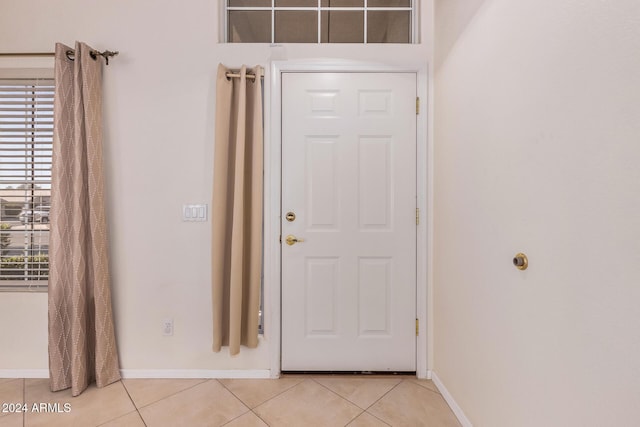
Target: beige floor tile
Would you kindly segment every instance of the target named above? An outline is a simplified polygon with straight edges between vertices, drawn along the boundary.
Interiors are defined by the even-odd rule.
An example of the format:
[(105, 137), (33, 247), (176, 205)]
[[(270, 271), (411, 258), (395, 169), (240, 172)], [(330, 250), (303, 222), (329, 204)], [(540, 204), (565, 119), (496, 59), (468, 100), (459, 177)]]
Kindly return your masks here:
[[(4, 383), (5, 382), (14, 381), (17, 379), (15, 378), (0, 378), (0, 384)], [(20, 380), (22, 380), (21, 378)]]
[[(23, 393), (24, 383), (24, 379), (6, 379), (4, 382), (0, 383), (0, 404), (17, 404), (24, 403), (24, 397)], [(5, 422), (5, 418), (13, 414), (10, 412), (2, 412), (0, 409), (0, 417), (3, 423)], [(7, 408), (7, 410), (15, 411), (22, 410), (17, 408)]]
[(49, 390), (49, 379), (26, 379), (25, 384), (25, 399), (27, 404), (45, 405), (44, 410), (40, 412), (29, 411), (25, 415), (25, 427), (42, 426), (51, 427), (62, 426), (66, 427), (73, 426), (96, 426), (136, 410), (122, 383), (118, 382), (99, 389), (93, 384), (80, 395), (72, 398), (70, 389), (53, 393)]
[(241, 416), (224, 425), (224, 427), (268, 427), (268, 425), (262, 421), (259, 417), (252, 412), (249, 412)]
[(23, 427), (23, 413), (13, 413), (4, 416), (0, 418), (0, 426), (5, 427)]
[(309, 374), (301, 373), (292, 373), (294, 374), (289, 373), (285, 373), (280, 376), (280, 379), (296, 379), (305, 380), (310, 378), (311, 377)]
[(347, 426), (349, 427), (388, 427), (389, 425), (375, 417), (365, 412), (358, 417)]
[(204, 379), (124, 379), (123, 383), (137, 408), (141, 408), (162, 399), (192, 387), (207, 380)]
[(140, 409), (140, 413), (147, 427), (166, 426), (220, 426), (232, 420), (249, 411), (247, 407), (243, 404), (216, 380), (209, 380)]
[(223, 379), (218, 380), (247, 406), (252, 409), (274, 397), (284, 392), (303, 381), (305, 379), (301, 377), (299, 378), (263, 379)]
[(303, 426), (307, 427), (318, 426), (322, 427), (331, 426), (343, 426), (347, 424), (362, 412), (360, 408), (335, 394), (311, 379), (307, 379), (284, 393), (255, 408), (254, 412), (270, 426), (274, 427), (287, 426)]
[(432, 380), (420, 379), (414, 378), (410, 380), (408, 380), (412, 382), (428, 389), (439, 394), (441, 394), (440, 393), (436, 386), (433, 382)]
[(414, 426), (422, 425), (444, 427), (459, 427), (460, 425), (449, 407), (441, 396), (421, 386), (409, 381), (404, 381), (367, 410), (371, 414), (393, 426)]
[(366, 409), (377, 401), (394, 387), (401, 382), (401, 379), (387, 378), (377, 378), (346, 376), (324, 376), (313, 378), (318, 382), (363, 409)]
[(135, 411), (120, 417), (101, 425), (100, 427), (146, 427), (140, 415), (137, 411)]

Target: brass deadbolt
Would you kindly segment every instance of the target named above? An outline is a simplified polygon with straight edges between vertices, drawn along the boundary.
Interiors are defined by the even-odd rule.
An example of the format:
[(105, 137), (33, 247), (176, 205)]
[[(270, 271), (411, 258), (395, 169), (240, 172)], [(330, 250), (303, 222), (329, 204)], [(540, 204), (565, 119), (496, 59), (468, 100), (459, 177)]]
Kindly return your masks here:
[(513, 262), (514, 266), (520, 270), (526, 270), (528, 267), (528, 259), (526, 255), (522, 253), (519, 253), (513, 258)]
[(293, 212), (288, 212), (285, 217), (288, 222), (292, 222), (295, 221), (296, 217), (295, 213)]

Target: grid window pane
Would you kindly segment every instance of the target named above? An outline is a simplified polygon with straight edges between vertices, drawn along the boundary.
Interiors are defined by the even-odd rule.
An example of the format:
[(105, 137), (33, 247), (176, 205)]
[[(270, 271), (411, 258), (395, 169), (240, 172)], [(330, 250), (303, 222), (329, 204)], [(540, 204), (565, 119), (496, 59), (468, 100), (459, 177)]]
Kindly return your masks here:
[(271, 0), (229, 0), (228, 5), (230, 7), (272, 7)]
[(313, 7), (313, 8), (317, 7), (317, 0), (275, 0), (275, 7)]
[(368, 7), (411, 7), (411, 0), (368, 0)]
[(317, 21), (318, 11), (275, 11), (275, 43), (318, 43), (318, 35), (317, 31), (318, 25)]
[(228, 42), (251, 43), (271, 43), (271, 11), (250, 11), (230, 10), (228, 20)]
[(410, 28), (411, 16), (410, 12), (398, 11), (368, 11), (367, 43), (409, 43), (411, 39)]
[(227, 4), (227, 42), (264, 43), (412, 43), (414, 3), (409, 0), (315, 0), (229, 0)]
[(324, 7), (364, 7), (364, 0), (322, 0), (321, 6)]
[(356, 11), (322, 11), (322, 32), (321, 34), (323, 43), (364, 43), (364, 12)]

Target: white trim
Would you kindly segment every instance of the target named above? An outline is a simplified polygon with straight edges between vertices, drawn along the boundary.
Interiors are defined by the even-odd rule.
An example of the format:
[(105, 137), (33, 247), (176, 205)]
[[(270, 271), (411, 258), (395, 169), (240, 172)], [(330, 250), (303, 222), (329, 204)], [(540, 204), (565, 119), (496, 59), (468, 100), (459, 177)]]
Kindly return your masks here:
[(453, 397), (444, 385), (435, 372), (431, 373), (433, 383), (434, 383), (460, 423), (464, 427), (473, 427), (473, 425), (469, 419), (467, 418), (462, 409), (457, 403)]
[(402, 72), (415, 73), (417, 78), (417, 92), (421, 100), (421, 110), (417, 118), (417, 139), (418, 163), (417, 203), (422, 213), (420, 224), (417, 228), (417, 265), (416, 314), (420, 322), (420, 332), (416, 342), (416, 377), (421, 378), (428, 378), (429, 374), (428, 347), (430, 326), (428, 321), (427, 298), (430, 284), (428, 268), (431, 264), (430, 241), (432, 207), (426, 201), (431, 200), (432, 185), (426, 181), (433, 174), (429, 168), (432, 145), (428, 137), (428, 67), (426, 62), (400, 67), (377, 63), (367, 63), (351, 61), (317, 60), (273, 61), (264, 80), (271, 82), (264, 95), (270, 100), (269, 117), (265, 117), (265, 182), (264, 205), (265, 212), (264, 225), (265, 229), (264, 254), (265, 336), (269, 346), (271, 375), (275, 378), (279, 377), (281, 370), (281, 281), (280, 209), (281, 185), (280, 179), (281, 165), (281, 80), (283, 72)]
[(47, 369), (0, 369), (0, 378), (49, 378), (49, 370)]
[[(177, 369), (169, 370), (157, 369), (159, 370), (137, 369), (122, 369), (120, 371), (122, 378), (173, 378), (177, 379), (188, 378), (233, 379), (260, 379), (271, 378), (271, 372), (268, 370), (202, 370), (197, 369), (191, 370), (188, 369), (184, 370)], [(49, 378), (49, 369), (0, 369), (0, 378)]]
[(264, 286), (265, 328), (265, 337), (269, 346), (270, 362), (270, 370), (273, 378), (279, 378), (281, 371), (281, 290), (280, 214), (280, 193), (281, 149), (280, 145), (281, 135), (281, 78), (280, 74), (281, 68), (274, 62), (266, 72), (265, 81), (271, 82), (265, 89), (265, 96), (270, 98), (271, 107), (267, 109), (265, 116), (264, 173), (264, 270), (263, 274)]
[(428, 317), (428, 297), (430, 286), (429, 278), (430, 274), (430, 260), (432, 256), (429, 245), (432, 238), (430, 226), (433, 216), (432, 208), (430, 202), (432, 188), (430, 178), (433, 173), (431, 161), (432, 143), (429, 137), (428, 126), (429, 109), (428, 70), (425, 63), (425, 68), (421, 67), (417, 71), (417, 95), (420, 99), (420, 111), (417, 117), (417, 205), (420, 210), (420, 222), (417, 229), (417, 264), (416, 313), (420, 323), (420, 332), (417, 342), (417, 359), (416, 374), (418, 378), (428, 378), (428, 370), (429, 366), (428, 349), (430, 334), (430, 323)]
[(168, 370), (126, 369), (120, 370), (122, 378), (126, 379), (139, 378), (147, 378), (151, 379), (158, 378), (164, 378), (162, 379), (173, 378), (177, 379), (192, 378), (223, 379), (267, 379), (271, 377), (270, 370), (201, 370), (197, 369), (191, 370)]
[(9, 79), (13, 80), (30, 79), (54, 79), (54, 69), (50, 67), (51, 68), (0, 68), (0, 79)]
[[(197, 369), (120, 369), (120, 375), (124, 378), (272, 378), (271, 372), (267, 369), (239, 369), (219, 370)], [(0, 378), (49, 378), (49, 369), (0, 369)]]
[(420, 2), (416, 0), (412, 0), (411, 3), (412, 10), (411, 19), (411, 44), (417, 44), (421, 41), (419, 36), (420, 30), (418, 27), (419, 21), (418, 19), (420, 11)]

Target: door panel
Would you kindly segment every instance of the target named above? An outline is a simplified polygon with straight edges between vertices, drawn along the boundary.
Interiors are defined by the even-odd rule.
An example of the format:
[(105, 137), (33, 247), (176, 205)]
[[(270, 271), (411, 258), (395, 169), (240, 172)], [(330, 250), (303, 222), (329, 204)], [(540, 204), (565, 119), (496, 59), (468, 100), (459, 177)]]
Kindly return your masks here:
[[(415, 113), (416, 75), (408, 73), (284, 73), (282, 84), (282, 370), (381, 371), (415, 371), (416, 265), (416, 118)], [(302, 240), (288, 246), (286, 239), (290, 235)], [(295, 221), (286, 220), (287, 212), (295, 213)]]

